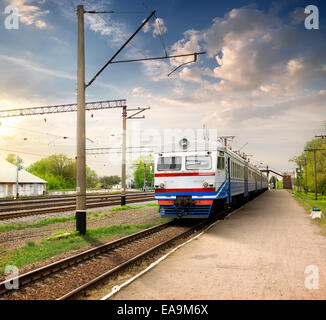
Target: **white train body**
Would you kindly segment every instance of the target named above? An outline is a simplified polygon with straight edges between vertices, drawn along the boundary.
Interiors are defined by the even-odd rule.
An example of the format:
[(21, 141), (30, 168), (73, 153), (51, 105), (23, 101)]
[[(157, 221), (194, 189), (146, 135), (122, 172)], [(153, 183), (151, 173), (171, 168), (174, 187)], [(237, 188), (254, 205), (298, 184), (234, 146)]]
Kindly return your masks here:
[(187, 218), (207, 218), (214, 215), (223, 208), (240, 201), (244, 201), (268, 189), (267, 176), (258, 169), (236, 153), (221, 145), (209, 151), (201, 151), (187, 150), (172, 152), (162, 152), (155, 156), (155, 177), (154, 181), (155, 191), (155, 198), (158, 200), (160, 213), (162, 217)]

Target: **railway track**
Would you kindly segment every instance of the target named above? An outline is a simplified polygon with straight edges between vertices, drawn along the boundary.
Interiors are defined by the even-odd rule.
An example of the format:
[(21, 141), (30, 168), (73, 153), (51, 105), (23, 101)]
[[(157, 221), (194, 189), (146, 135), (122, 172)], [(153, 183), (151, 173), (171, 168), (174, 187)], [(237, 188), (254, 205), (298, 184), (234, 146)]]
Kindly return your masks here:
[(15, 290), (10, 290), (6, 288), (6, 281), (0, 283), (0, 299), (57, 299), (61, 300), (72, 299), (78, 294), (102, 280), (116, 274), (122, 270), (146, 258), (155, 254), (161, 250), (171, 246), (179, 240), (187, 237), (192, 234), (201, 230), (208, 225), (208, 221), (192, 224), (188, 222), (177, 223), (172, 221), (167, 223), (156, 226), (126, 237), (107, 243), (70, 257), (66, 258), (14, 278), (19, 282), (19, 289)]
[[(50, 213), (60, 212), (71, 211), (76, 209), (76, 205), (75, 198), (70, 199), (58, 200), (54, 201), (52, 200), (35, 200), (31, 203), (24, 203), (5, 205), (1, 203), (0, 208), (0, 220), (4, 220), (34, 215), (38, 215)], [(86, 207), (91, 208), (102, 207), (114, 205), (119, 205), (121, 202), (121, 195), (103, 195), (101, 196), (97, 196), (87, 197), (87, 202)], [(126, 197), (126, 203), (134, 203), (146, 201), (154, 200), (154, 193), (128, 193)]]
[[(16, 208), (20, 206), (33, 205), (38, 205), (56, 203), (65, 203), (69, 202), (73, 203), (76, 200), (76, 196), (70, 196), (64, 195), (66, 196), (58, 196), (37, 198), (33, 198), (14, 200), (0, 200), (0, 211), (6, 210), (10, 210), (10, 208)], [(87, 195), (87, 200), (106, 199), (120, 198), (122, 194), (118, 193), (113, 194), (90, 195)], [(154, 194), (153, 192), (129, 192), (125, 195), (135, 195)]]

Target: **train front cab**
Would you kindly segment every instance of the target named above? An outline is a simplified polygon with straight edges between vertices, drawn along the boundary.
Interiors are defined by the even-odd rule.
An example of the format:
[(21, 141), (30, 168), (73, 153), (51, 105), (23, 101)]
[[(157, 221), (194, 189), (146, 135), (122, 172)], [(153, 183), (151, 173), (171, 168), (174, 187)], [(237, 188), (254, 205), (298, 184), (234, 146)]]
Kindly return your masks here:
[[(216, 198), (218, 194), (222, 195), (225, 194), (224, 154), (217, 159), (216, 152), (206, 152), (203, 154), (196, 154), (166, 155), (157, 157), (155, 161), (155, 196), (158, 201), (161, 217), (165, 217), (189, 219), (196, 218), (206, 219), (211, 217), (216, 208)], [(214, 169), (219, 166), (224, 169)]]

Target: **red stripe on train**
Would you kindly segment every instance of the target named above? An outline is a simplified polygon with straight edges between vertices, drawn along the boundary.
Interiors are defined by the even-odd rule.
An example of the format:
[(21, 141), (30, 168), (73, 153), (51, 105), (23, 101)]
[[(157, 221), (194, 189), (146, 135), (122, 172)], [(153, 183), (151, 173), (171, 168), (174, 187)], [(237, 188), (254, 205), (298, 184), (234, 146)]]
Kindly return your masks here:
[(169, 177), (186, 176), (214, 176), (215, 174), (215, 172), (194, 172), (192, 173), (157, 173), (156, 172), (155, 177)]
[[(193, 203), (195, 205), (211, 205), (213, 204), (213, 200), (194, 200)], [(158, 200), (158, 204), (161, 205), (174, 205), (174, 200)]]
[(159, 193), (176, 192), (216, 192), (215, 188), (190, 188), (188, 189), (155, 189), (155, 193)]

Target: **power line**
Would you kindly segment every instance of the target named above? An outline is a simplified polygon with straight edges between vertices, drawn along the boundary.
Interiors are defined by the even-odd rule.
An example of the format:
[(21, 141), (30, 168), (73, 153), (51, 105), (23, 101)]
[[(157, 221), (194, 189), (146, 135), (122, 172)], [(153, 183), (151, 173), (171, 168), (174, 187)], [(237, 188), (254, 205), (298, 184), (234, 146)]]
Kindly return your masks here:
[[(99, 15), (99, 16), (105, 24), (112, 27), (115, 31), (121, 35), (124, 40), (127, 40), (127, 38), (123, 35), (121, 31), (112, 24), (107, 21), (105, 17), (100, 14)], [(146, 57), (146, 54), (141, 50), (137, 48), (134, 44), (130, 43), (130, 45), (136, 49), (139, 53), (145, 57)], [(84, 0), (94, 11), (95, 9), (88, 1)], [(115, 11), (114, 13), (120, 13)], [(146, 12), (147, 14), (149, 13), (147, 12)]]
[(168, 55), (167, 52), (165, 44), (163, 37), (163, 36), (160, 25), (160, 21), (157, 17), (155, 13), (154, 15), (156, 19), (155, 22), (155, 24), (157, 20), (157, 24), (159, 31), (159, 36), (164, 52), (166, 57)]
[(26, 152), (13, 150), (12, 150), (0, 148), (0, 150), (10, 152), (22, 154), (27, 154), (32, 155), (45, 157), (50, 156), (52, 155), (37, 154), (37, 153)]
[(96, 74), (89, 82), (89, 83), (85, 85), (86, 88), (92, 84), (95, 80), (104, 70), (115, 58), (126, 46), (134, 37), (143, 27), (151, 18), (155, 13), (155, 9), (143, 22), (138, 28), (128, 39), (118, 50), (105, 64)]
[(16, 126), (9, 125), (1, 123), (0, 124), (2, 126), (4, 126), (13, 128), (25, 131), (27, 131), (38, 134), (43, 135), (48, 135), (61, 138), (62, 136), (57, 135), (50, 133), (38, 131), (30, 129), (20, 127)]

